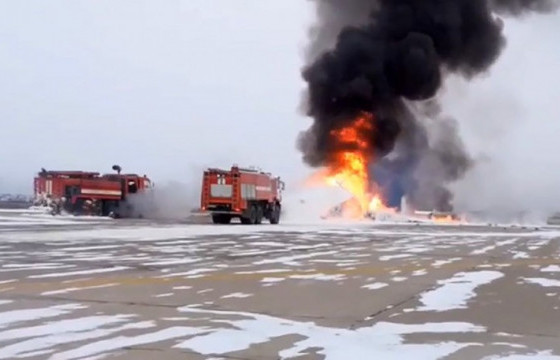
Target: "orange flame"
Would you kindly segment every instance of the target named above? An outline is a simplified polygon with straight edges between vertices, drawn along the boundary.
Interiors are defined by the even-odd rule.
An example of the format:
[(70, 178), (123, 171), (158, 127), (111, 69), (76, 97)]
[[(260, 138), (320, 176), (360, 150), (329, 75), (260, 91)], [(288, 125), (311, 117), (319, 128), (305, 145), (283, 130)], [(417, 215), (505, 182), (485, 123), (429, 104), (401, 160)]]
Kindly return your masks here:
[(439, 224), (459, 224), (461, 223), (461, 219), (459, 219), (451, 215), (448, 215), (444, 216), (436, 216), (432, 217), (432, 221)]
[(312, 176), (312, 181), (320, 179), (329, 186), (340, 186), (349, 192), (357, 202), (357, 210), (354, 202), (350, 202), (346, 203), (347, 207), (352, 207), (350, 213), (355, 217), (360, 217), (370, 212), (375, 212), (387, 209), (382, 200), (379, 194), (372, 190), (374, 184), (370, 182), (367, 166), (372, 161), (373, 151), (367, 139), (373, 137), (373, 115), (368, 113), (364, 113), (359, 116), (348, 126), (344, 128), (331, 131), (331, 135), (338, 144), (340, 148), (346, 149), (333, 154), (329, 160), (328, 168)]

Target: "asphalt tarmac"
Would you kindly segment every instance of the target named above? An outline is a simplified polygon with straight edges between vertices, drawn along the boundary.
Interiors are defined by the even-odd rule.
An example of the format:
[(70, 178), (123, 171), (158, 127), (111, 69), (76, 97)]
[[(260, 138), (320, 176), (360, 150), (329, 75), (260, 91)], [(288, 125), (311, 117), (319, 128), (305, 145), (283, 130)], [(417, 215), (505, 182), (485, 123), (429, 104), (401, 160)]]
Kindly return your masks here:
[(0, 212), (0, 359), (314, 359), (560, 359), (560, 228), (550, 227), (451, 226), (325, 222), (253, 226), (196, 224), (57, 217), (14, 210)]

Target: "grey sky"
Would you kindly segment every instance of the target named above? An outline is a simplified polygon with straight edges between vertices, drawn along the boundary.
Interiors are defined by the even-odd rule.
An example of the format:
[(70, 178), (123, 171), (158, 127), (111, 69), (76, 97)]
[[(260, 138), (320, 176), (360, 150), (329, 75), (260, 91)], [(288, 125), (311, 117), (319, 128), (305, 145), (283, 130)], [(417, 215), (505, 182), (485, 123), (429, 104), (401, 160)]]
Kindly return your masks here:
[(109, 170), (116, 161), (127, 170), (146, 173), (158, 180), (182, 179), (195, 166), (257, 165), (286, 177), (304, 169), (294, 145), (296, 134), (309, 123), (297, 113), (302, 83), (299, 75), (307, 25), (311, 16), (310, 6), (305, 1), (215, 0), (152, 1), (14, 1), (0, 2), (0, 119), (3, 134), (0, 149), (0, 191), (29, 191), (34, 173), (41, 168)]
[(445, 110), (460, 121), (463, 137), (479, 164), (458, 186), (457, 197), (458, 205), (471, 209), (515, 210), (519, 209), (541, 211), (551, 211), (560, 210), (560, 93), (557, 88), (560, 81), (560, 43), (557, 38), (560, 31), (560, 13), (546, 16), (529, 16), (519, 21), (507, 21), (505, 30), (508, 37), (508, 44), (501, 59), (487, 76), (470, 83), (451, 81), (444, 97)]
[[(6, 1), (0, 2), (0, 121), (2, 132), (0, 151), (0, 191), (30, 192), (33, 174), (42, 167), (57, 169), (109, 170), (117, 162), (127, 170), (148, 174), (157, 181), (196, 179), (204, 166), (229, 166), (233, 161), (243, 165), (257, 165), (291, 180), (298, 180), (306, 170), (295, 147), (296, 134), (310, 123), (297, 112), (303, 84), (299, 76), (307, 33), (313, 14), (310, 2), (301, 0), (209, 0), (153, 1), (102, 0), (92, 1)], [(464, 207), (472, 206), (477, 192), (489, 203), (503, 203), (513, 195), (519, 203), (529, 195), (536, 204), (551, 194), (560, 199), (560, 156), (556, 155), (560, 133), (559, 84), (560, 46), (556, 37), (560, 32), (560, 15), (532, 16), (520, 21), (507, 21), (508, 47), (488, 77), (469, 84), (457, 80), (449, 82), (444, 99), (444, 110), (458, 119), (469, 148), (477, 156), (484, 155), (492, 159), (491, 166), (485, 162), (458, 186), (458, 199)]]

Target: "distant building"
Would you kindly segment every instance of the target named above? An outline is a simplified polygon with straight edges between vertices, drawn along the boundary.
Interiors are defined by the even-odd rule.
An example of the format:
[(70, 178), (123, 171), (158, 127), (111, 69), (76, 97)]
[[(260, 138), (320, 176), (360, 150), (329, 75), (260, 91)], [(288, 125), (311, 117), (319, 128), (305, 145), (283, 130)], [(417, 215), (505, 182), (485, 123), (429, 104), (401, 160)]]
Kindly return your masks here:
[(32, 199), (30, 196), (17, 194), (0, 194), (0, 208), (7, 209), (20, 209), (29, 208), (32, 204)]

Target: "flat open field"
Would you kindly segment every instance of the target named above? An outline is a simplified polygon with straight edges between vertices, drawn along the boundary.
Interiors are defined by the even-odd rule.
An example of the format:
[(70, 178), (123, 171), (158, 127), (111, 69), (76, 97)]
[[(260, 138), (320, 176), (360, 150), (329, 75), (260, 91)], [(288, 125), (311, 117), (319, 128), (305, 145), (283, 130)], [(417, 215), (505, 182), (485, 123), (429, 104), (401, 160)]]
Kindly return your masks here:
[(546, 227), (535, 228), (468, 226), (382, 225), (367, 222), (263, 225), (259, 226), (155, 223), (147, 221), (116, 221), (103, 219), (54, 217), (12, 210), (0, 212), (0, 359), (54, 359), (343, 359), (560, 359), (560, 228)]

